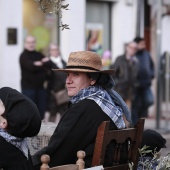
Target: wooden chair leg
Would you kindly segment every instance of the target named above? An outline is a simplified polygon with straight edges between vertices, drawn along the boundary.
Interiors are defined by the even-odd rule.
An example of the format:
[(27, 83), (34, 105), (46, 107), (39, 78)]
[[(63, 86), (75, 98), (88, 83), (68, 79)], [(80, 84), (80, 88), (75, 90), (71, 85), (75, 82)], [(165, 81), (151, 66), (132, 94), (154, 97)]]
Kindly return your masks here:
[(83, 151), (78, 151), (77, 154), (78, 159), (76, 163), (76, 165), (79, 165), (79, 170), (80, 170), (84, 169), (85, 165), (85, 164), (84, 160), (83, 160), (85, 156), (85, 152)]
[(50, 161), (50, 157), (47, 155), (42, 155), (41, 158), (42, 166), (41, 164), (40, 170), (49, 170), (49, 168), (48, 164)]

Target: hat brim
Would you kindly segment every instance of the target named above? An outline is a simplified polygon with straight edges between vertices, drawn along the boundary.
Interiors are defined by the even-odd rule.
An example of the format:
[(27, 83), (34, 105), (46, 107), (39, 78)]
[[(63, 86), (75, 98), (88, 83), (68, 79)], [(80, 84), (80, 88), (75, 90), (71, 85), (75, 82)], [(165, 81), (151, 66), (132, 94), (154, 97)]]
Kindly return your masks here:
[(71, 69), (65, 68), (67, 69), (51, 69), (54, 71), (63, 72), (67, 72), (65, 73), (70, 72), (80, 72), (87, 73), (91, 72), (96, 73), (94, 72), (99, 73), (103, 73), (113, 75), (115, 74), (116, 70), (112, 69), (108, 70), (99, 70), (101, 71), (93, 70), (85, 69), (73, 68), (69, 68)]

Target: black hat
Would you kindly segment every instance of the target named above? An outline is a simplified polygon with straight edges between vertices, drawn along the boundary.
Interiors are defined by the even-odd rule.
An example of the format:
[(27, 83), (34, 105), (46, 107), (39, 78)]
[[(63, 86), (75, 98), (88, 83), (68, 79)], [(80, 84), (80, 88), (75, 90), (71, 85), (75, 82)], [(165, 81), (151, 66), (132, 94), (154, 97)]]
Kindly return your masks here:
[(5, 112), (3, 115), (7, 120), (8, 126), (7, 124), (7, 129), (10, 134), (14, 136), (23, 138), (26, 137), (31, 137), (37, 135), (40, 129), (41, 125), (41, 118), (38, 110), (35, 104), (27, 97), (16, 90), (9, 87), (4, 87), (0, 89), (0, 98), (2, 101), (5, 107)]
[(157, 152), (160, 151), (161, 148), (166, 148), (166, 139), (165, 139), (157, 132), (153, 130), (149, 129), (145, 130), (143, 133), (142, 144), (141, 148), (145, 145), (150, 147), (147, 149), (154, 151), (156, 149)]
[(142, 42), (140, 41), (144, 41), (144, 38), (138, 37), (136, 37), (136, 39), (135, 37), (133, 41), (137, 43)]

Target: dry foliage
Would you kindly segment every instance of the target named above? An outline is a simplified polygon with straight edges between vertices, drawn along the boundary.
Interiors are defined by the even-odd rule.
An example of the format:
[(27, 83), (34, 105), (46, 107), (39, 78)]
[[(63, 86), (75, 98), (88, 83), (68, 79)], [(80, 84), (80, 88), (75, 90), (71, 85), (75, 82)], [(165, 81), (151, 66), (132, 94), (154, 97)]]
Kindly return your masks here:
[(38, 9), (44, 12), (45, 13), (54, 13), (59, 16), (60, 20), (60, 25), (58, 26), (62, 28), (62, 30), (66, 29), (70, 29), (69, 26), (70, 25), (64, 24), (62, 22), (62, 14), (63, 10), (69, 10), (68, 8), (69, 4), (64, 4), (62, 3), (66, 0), (35, 0), (38, 4)]

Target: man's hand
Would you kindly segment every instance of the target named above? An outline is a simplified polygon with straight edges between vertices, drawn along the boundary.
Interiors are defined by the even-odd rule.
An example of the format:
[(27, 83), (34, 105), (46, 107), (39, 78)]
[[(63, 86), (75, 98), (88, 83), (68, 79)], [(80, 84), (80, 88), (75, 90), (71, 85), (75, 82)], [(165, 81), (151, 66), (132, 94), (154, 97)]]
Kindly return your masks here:
[(40, 61), (36, 61), (32, 63), (36, 66), (42, 66), (44, 64)]
[(45, 57), (40, 61), (44, 62), (48, 62), (49, 61), (49, 57)]

